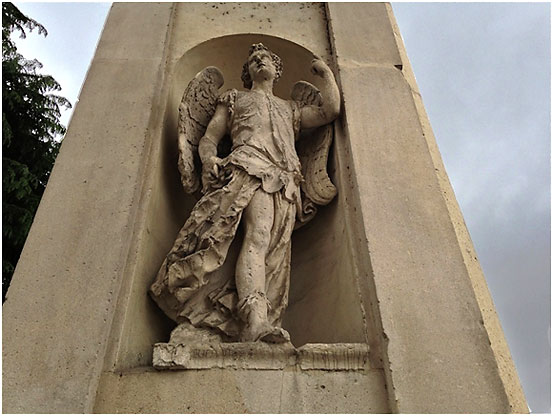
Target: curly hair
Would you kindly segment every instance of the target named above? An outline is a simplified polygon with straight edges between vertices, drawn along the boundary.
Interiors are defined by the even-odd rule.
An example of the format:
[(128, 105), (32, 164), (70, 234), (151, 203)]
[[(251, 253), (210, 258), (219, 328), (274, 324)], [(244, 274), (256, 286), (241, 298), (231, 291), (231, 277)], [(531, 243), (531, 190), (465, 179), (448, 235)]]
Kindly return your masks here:
[[(270, 55), (275, 66), (276, 72), (274, 82), (275, 84), (282, 75), (283, 67), (282, 61), (280, 57), (271, 51), (265, 46), (261, 43), (257, 43), (252, 45), (249, 50), (248, 58), (255, 52), (261, 50), (267, 51)], [(242, 72), (241, 79), (245, 88), (251, 89), (253, 84), (249, 71), (249, 59), (244, 63)]]

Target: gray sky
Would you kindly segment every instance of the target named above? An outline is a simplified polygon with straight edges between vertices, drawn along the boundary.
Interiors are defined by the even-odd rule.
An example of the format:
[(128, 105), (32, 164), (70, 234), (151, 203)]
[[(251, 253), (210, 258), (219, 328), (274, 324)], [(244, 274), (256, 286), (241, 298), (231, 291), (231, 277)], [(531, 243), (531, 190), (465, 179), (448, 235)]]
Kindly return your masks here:
[[(550, 260), (551, 256), (550, 233), (550, 5), (546, 3), (394, 3), (393, 7), (443, 159), (481, 263), (530, 406), (534, 412), (550, 412), (550, 315)], [(74, 104), (92, 58), (110, 3), (15, 3), (23, 12), (41, 22), (50, 33), (46, 39), (33, 35), (18, 43), (20, 52), (26, 57), (39, 59), (44, 65), (44, 72), (53, 75), (63, 87), (62, 94)], [(66, 125), (70, 116), (69, 112), (62, 119)]]

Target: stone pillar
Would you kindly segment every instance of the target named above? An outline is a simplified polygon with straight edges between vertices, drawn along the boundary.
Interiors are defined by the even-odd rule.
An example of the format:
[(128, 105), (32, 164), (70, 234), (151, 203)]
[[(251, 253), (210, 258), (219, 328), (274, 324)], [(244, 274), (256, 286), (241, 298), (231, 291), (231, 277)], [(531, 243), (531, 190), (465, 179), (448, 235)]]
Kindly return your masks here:
[(40, 413), (80, 413), (92, 411), (119, 292), (127, 268), (142, 188), (143, 172), (151, 141), (159, 134), (160, 126), (159, 116), (156, 112), (164, 70), (165, 45), (173, 3), (143, 3), (139, 7), (117, 4), (112, 7), (54, 168), (14, 275), (3, 310), (3, 412)]
[[(527, 412), (522, 391), (477, 260), (443, 167), (389, 4), (239, 3), (117, 3), (112, 7), (58, 158), (13, 279), (3, 311), (3, 412), (81, 413), (86, 412), (216, 413), (271, 412), (408, 413)], [(339, 190), (337, 201), (322, 209), (314, 221), (293, 236), (291, 301), (286, 321), (297, 350), (225, 346), (216, 351), (199, 344), (180, 348), (202, 358), (181, 364), (189, 370), (157, 371), (152, 368), (152, 344), (166, 341), (171, 326), (145, 293), (195, 201), (183, 193), (176, 165), (176, 113), (183, 90), (194, 74), (207, 65), (219, 65), (227, 81), (224, 88), (240, 87), (240, 70), (249, 44), (262, 41), (282, 56), (286, 68), (275, 92), (285, 99), (293, 82), (309, 78), (309, 62), (315, 53), (334, 67), (343, 97), (342, 117), (335, 123), (336, 137), (330, 171)], [(171, 368), (174, 350), (168, 351), (161, 362)]]

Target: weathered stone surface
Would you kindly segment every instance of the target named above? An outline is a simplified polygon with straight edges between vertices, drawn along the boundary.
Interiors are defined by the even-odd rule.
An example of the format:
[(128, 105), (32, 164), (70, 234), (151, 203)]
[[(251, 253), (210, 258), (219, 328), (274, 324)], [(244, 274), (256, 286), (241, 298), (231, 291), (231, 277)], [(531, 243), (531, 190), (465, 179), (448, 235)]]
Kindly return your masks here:
[[(389, 387), (399, 412), (424, 413), (432, 411), (453, 412), (473, 411), (507, 412), (508, 404), (482, 319), (434, 171), (411, 96), (411, 92), (400, 71), (394, 68), (366, 68), (362, 70), (345, 65), (340, 70), (346, 113), (349, 136), (361, 203), (372, 214), (364, 216), (364, 229), (371, 248), (370, 257), (382, 325), (388, 363), (383, 365), (390, 370)], [(390, 86), (385, 93), (380, 85)], [(475, 397), (474, 390), (482, 392)]]
[(300, 371), (288, 368), (281, 370), (257, 370), (221, 369), (174, 371), (162, 371), (138, 369), (131, 372), (117, 373), (103, 373), (101, 380), (94, 413), (299, 413), (388, 413), (386, 390), (384, 386), (382, 371), (378, 369), (367, 371), (330, 371), (318, 370)]
[[(167, 26), (173, 5), (149, 3), (139, 9), (114, 7), (108, 18), (104, 32), (107, 36), (126, 27), (118, 24), (122, 20), (140, 26), (141, 17), (149, 35), (147, 45), (135, 48), (137, 36), (115, 36), (120, 49), (140, 49), (140, 56), (107, 57), (93, 61), (55, 165), (12, 280), (2, 312), (3, 350), (3, 412), (83, 413), (91, 411), (104, 359), (122, 278), (129, 266), (127, 262), (139, 208), (137, 203), (143, 191), (141, 185), (145, 158), (149, 151), (149, 144), (160, 130), (155, 128), (157, 116), (154, 109), (159, 92), (159, 82), (165, 68), (162, 59), (166, 46)], [(100, 41), (99, 51), (103, 49), (104, 41)]]
[(369, 6), (362, 3), (350, 3), (344, 4), (329, 2), (327, 6), (329, 27), (329, 32), (334, 44), (334, 51), (341, 62), (360, 67), (367, 66), (384, 66), (393, 67), (402, 63), (396, 42), (392, 25), (388, 16), (387, 3), (373, 3)]
[(203, 343), (181, 344), (159, 343), (154, 346), (153, 359), (153, 366), (160, 370), (186, 370), (220, 368), (243, 369), (282, 369), (298, 365), (302, 370), (313, 370), (344, 371), (369, 369), (369, 347), (365, 344), (307, 344), (297, 349), (290, 344), (271, 344), (251, 342), (247, 343)]
[(298, 363), (300, 368), (304, 370), (312, 369), (329, 370), (360, 370), (369, 368), (369, 346), (365, 344), (349, 344), (343, 343), (341, 344), (306, 344), (298, 349)]
[[(174, 50), (173, 59), (179, 59), (186, 51), (206, 41), (231, 35), (242, 34), (253, 34), (258, 41), (265, 42), (264, 35), (276, 39), (286, 39), (296, 43), (310, 50), (323, 59), (330, 58), (330, 50), (327, 37), (327, 23), (324, 3), (271, 3), (221, 3), (213, 4), (176, 2), (176, 11), (173, 22), (174, 28), (172, 41)], [(282, 95), (287, 94), (291, 91), (283, 90)]]
[(295, 363), (295, 348), (290, 344), (269, 344), (257, 342), (249, 342), (247, 343), (190, 344), (176, 344), (159, 343), (154, 346), (153, 359), (153, 366), (158, 369), (168, 369), (172, 370), (191, 369), (227, 368), (240, 369), (282, 369)]

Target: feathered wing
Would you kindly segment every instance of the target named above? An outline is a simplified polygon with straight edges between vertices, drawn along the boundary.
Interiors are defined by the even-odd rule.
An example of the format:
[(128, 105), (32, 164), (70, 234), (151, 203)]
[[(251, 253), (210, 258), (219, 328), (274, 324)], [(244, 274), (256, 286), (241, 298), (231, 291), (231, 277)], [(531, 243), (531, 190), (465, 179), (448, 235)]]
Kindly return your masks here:
[(199, 141), (204, 134), (216, 108), (219, 89), (224, 83), (223, 75), (218, 68), (211, 66), (199, 72), (189, 83), (183, 95), (179, 108), (178, 131), (178, 146), (179, 150), (178, 165), (184, 190), (188, 193), (196, 192), (200, 187), (201, 163), (198, 153)]
[[(304, 180), (301, 185), (302, 197), (302, 212), (298, 214), (297, 228), (306, 223), (313, 218), (317, 211), (316, 205), (326, 205), (331, 202), (338, 192), (328, 176), (327, 165), (330, 147), (333, 139), (333, 128), (331, 123), (312, 130), (298, 141), (296, 145), (297, 152), (301, 163)], [(291, 96), (301, 107), (308, 105), (321, 105), (322, 98), (318, 89), (313, 85), (305, 81), (299, 81), (294, 85)]]

